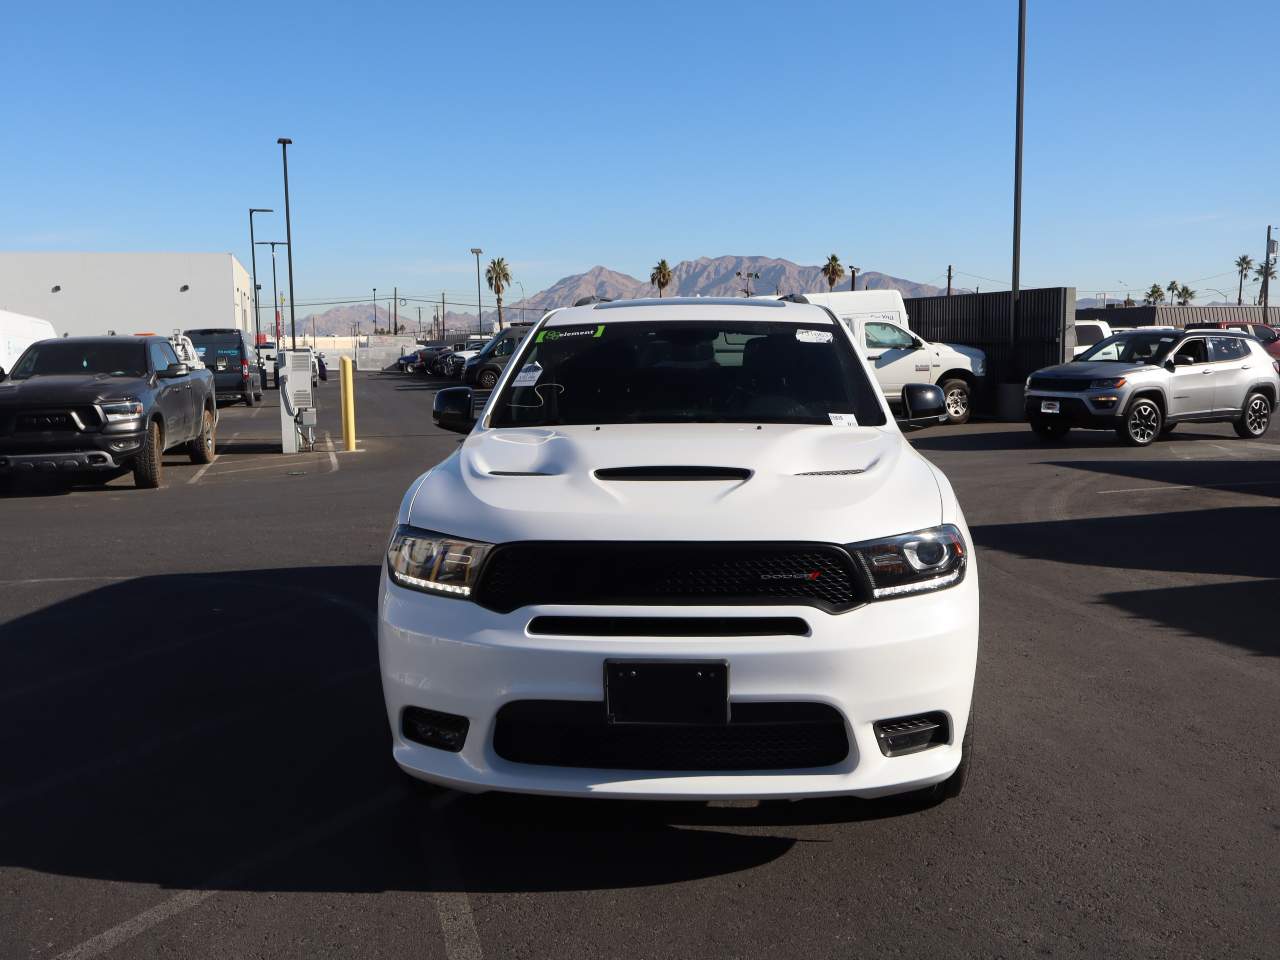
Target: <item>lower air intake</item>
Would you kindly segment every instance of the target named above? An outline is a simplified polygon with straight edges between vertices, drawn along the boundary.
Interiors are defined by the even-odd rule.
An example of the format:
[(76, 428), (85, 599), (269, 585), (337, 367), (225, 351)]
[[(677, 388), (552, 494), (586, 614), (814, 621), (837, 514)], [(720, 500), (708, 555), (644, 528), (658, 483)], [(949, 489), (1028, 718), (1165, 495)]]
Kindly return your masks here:
[(873, 726), (881, 752), (888, 757), (902, 756), (949, 742), (949, 725), (946, 715), (939, 711), (925, 714), (891, 719), (876, 722)]

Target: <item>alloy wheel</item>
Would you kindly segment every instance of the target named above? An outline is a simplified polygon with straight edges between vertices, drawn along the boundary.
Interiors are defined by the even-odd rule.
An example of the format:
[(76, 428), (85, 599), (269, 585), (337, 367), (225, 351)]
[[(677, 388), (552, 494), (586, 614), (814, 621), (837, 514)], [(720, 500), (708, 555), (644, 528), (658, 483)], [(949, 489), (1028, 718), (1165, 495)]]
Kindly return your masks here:
[(968, 395), (966, 391), (956, 388), (948, 392), (945, 399), (946, 403), (946, 409), (949, 416), (953, 418), (961, 418), (968, 412)]
[(1154, 439), (1159, 429), (1159, 416), (1158, 411), (1151, 403), (1139, 403), (1130, 413), (1128, 421), (1128, 428), (1130, 435), (1135, 442), (1146, 445)]
[(1250, 403), (1246, 411), (1245, 418), (1246, 426), (1251, 434), (1259, 436), (1266, 432), (1269, 424), (1270, 409), (1268, 401), (1260, 396), (1255, 396)]

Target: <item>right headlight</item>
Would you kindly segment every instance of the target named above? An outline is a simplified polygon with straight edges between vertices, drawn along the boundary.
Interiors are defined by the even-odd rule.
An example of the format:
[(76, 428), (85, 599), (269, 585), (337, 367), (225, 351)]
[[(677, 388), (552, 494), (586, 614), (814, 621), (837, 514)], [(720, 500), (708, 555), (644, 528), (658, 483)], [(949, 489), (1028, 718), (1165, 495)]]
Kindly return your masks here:
[(388, 575), (397, 585), (422, 592), (466, 598), (470, 595), (478, 578), (480, 568), (492, 545), (451, 537), (401, 524), (394, 531), (387, 552)]
[(967, 547), (958, 528), (950, 523), (933, 528), (874, 541), (848, 545), (848, 549), (861, 565), (871, 580), (875, 600), (948, 588), (962, 582), (967, 564)]

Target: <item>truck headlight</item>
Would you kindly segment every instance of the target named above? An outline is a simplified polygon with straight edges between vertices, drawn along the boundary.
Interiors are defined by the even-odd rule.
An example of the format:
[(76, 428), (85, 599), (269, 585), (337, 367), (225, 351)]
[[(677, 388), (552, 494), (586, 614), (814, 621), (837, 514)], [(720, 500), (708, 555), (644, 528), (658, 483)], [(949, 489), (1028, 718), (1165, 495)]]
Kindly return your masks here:
[(953, 525), (947, 524), (929, 529), (870, 542), (852, 544), (847, 547), (867, 573), (871, 581), (875, 600), (947, 588), (962, 582), (967, 565), (967, 549), (959, 529)]
[(121, 401), (102, 404), (103, 415), (108, 423), (128, 421), (141, 417), (143, 413), (143, 404), (138, 401), (130, 399)]
[(480, 568), (492, 545), (455, 538), (405, 525), (399, 525), (393, 533), (387, 552), (388, 574), (397, 585), (419, 591), (463, 598), (469, 596), (477, 580)]
[(975, 375), (980, 377), (985, 375), (985, 357), (978, 357), (973, 360), (973, 371)]

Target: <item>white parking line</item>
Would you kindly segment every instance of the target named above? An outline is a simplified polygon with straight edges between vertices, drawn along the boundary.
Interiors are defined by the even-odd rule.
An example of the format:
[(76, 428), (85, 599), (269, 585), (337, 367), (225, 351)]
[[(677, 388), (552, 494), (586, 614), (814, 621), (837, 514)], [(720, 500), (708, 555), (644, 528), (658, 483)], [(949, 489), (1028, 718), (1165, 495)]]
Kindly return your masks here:
[[(216, 454), (214, 460), (209, 463), (202, 466), (187, 482), (189, 484), (196, 484), (204, 475), (216, 462)], [(239, 436), (239, 432), (234, 432), (231, 437), (232, 440)]]
[[(434, 906), (443, 936), (446, 956), (450, 960), (482, 960), (483, 954), (469, 900), (447, 835), (442, 833), (423, 837), (423, 846), (429, 860), (435, 884), (438, 888), (434, 894)], [(452, 792), (446, 792), (434, 798), (429, 805), (432, 812), (437, 812), (460, 795)]]
[(329, 431), (325, 431), (324, 435), (328, 446), (328, 455), (331, 467), (330, 472), (337, 472), (339, 468), (339, 462), (337, 458), (334, 444), (331, 435)]
[(1102, 490), (1096, 492), (1100, 495), (1113, 494), (1163, 492), (1168, 491), (1182, 491), (1208, 488), (1215, 489), (1229, 489), (1238, 487), (1280, 485), (1280, 478), (1270, 480), (1246, 481), (1199, 484), (1191, 485), (1168, 485)]

